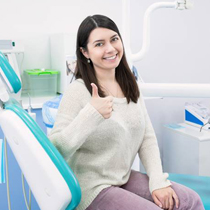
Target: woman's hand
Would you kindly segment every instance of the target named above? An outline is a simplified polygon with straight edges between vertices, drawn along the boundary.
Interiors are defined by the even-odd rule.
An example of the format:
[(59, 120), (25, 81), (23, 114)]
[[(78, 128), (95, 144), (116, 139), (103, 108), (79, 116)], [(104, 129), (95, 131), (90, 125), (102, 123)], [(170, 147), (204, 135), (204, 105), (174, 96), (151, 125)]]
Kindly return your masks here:
[(169, 186), (169, 187), (158, 189), (153, 191), (152, 193), (152, 197), (154, 201), (160, 208), (172, 210), (174, 206), (174, 202), (175, 200), (176, 207), (177, 209), (179, 205), (179, 201), (178, 197), (173, 189)]
[(98, 94), (98, 90), (97, 86), (93, 83), (91, 83), (92, 89), (92, 97), (90, 102), (92, 106), (94, 106), (95, 109), (106, 119), (111, 117), (111, 114), (113, 110), (112, 105), (113, 107), (113, 98), (114, 97), (110, 96), (103, 98), (101, 98)]

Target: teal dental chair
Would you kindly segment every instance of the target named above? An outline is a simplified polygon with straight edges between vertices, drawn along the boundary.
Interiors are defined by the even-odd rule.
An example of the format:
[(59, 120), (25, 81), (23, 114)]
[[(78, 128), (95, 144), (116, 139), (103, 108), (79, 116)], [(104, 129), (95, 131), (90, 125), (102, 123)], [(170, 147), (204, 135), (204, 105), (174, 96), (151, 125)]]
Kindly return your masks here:
[(7, 60), (3, 53), (0, 52), (0, 73), (2, 82), (0, 85), (0, 101), (1, 105), (0, 120), (0, 125), (10, 147), (18, 163), (29, 186), (41, 210), (74, 210), (81, 200), (81, 190), (78, 182), (72, 171), (63, 158), (44, 133), (26, 111), (24, 111), (16, 100), (9, 97), (8, 93), (17, 93), (21, 88), (21, 82), (17, 75)]
[(203, 203), (205, 210), (210, 210), (210, 177), (200, 176), (191, 175), (181, 174), (169, 174), (169, 180), (179, 183), (188, 187), (192, 189), (199, 194)]

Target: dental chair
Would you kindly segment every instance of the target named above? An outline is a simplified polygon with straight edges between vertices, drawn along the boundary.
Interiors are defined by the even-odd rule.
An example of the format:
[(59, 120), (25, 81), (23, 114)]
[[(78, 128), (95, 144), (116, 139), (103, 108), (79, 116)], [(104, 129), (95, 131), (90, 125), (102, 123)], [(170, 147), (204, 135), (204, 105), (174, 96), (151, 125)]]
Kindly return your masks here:
[(187, 187), (192, 189), (196, 192), (197, 192), (199, 196), (200, 196), (204, 206), (205, 210), (210, 210), (210, 177), (204, 176), (199, 176), (184, 174), (169, 174), (169, 180), (179, 183), (186, 186)]
[(0, 101), (1, 105), (0, 120), (0, 125), (10, 147), (17, 161), (28, 184), (41, 210), (74, 210), (81, 200), (81, 190), (78, 182), (71, 169), (60, 154), (37, 124), (15, 99), (11, 98), (8, 93), (17, 93), (21, 88), (21, 82), (17, 75), (7, 60), (3, 53), (0, 52), (0, 72), (2, 83), (0, 86)]

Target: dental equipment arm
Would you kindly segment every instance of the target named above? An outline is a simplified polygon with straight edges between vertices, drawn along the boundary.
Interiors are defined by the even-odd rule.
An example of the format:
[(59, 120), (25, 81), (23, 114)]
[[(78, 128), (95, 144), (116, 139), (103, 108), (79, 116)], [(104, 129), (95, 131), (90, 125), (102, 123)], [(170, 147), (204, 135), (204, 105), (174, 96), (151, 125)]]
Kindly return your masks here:
[(133, 62), (140, 61), (145, 55), (148, 52), (150, 44), (150, 19), (151, 13), (158, 9), (165, 8), (173, 8), (179, 10), (189, 9), (192, 8), (192, 3), (188, 0), (179, 0), (172, 2), (158, 2), (151, 5), (146, 11), (144, 15), (143, 28), (143, 43), (142, 48), (138, 53), (134, 54), (132, 54), (130, 46), (130, 19), (131, 21), (130, 14), (130, 1), (128, 0), (123, 0), (122, 12), (123, 16), (122, 27), (122, 32), (125, 42), (125, 47), (128, 58)]
[(150, 17), (151, 13), (158, 9), (165, 8), (172, 8), (180, 10), (188, 9), (191, 8), (190, 5), (189, 0), (177, 0), (179, 1), (171, 2), (160, 2), (152, 4), (146, 11), (144, 15), (143, 30), (143, 43), (142, 48), (138, 53), (134, 54), (131, 55), (131, 59), (133, 62), (141, 60), (145, 55), (148, 52), (150, 44)]
[(158, 97), (163, 98), (167, 97), (180, 98), (210, 98), (210, 84), (185, 84), (173, 83), (175, 84), (169, 83), (148, 83), (138, 82), (138, 84), (145, 98), (146, 97)]
[[(160, 2), (152, 4), (146, 11), (144, 15), (143, 30), (143, 43), (142, 48), (137, 54), (132, 54), (130, 46), (130, 0), (123, 0), (123, 24), (122, 30), (125, 41), (126, 54), (128, 58), (129, 64), (131, 67), (133, 62), (141, 60), (149, 50), (150, 40), (150, 17), (151, 13), (157, 9), (164, 8), (172, 8), (180, 10), (189, 9), (193, 6), (190, 0), (179, 0), (172, 2)], [(210, 84), (185, 84), (173, 83), (175, 84), (169, 83), (145, 83), (140, 76), (138, 82), (144, 97), (161, 97), (159, 98), (168, 97), (183, 97), (210, 98)]]

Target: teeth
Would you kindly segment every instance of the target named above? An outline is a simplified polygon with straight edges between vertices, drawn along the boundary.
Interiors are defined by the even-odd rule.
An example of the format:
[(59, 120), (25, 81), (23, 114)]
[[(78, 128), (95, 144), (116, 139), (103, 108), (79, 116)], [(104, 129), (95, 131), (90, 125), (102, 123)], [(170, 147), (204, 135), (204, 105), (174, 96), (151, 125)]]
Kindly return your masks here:
[(113, 55), (115, 56), (104, 58), (110, 60), (115, 58), (116, 56), (117, 55)]

